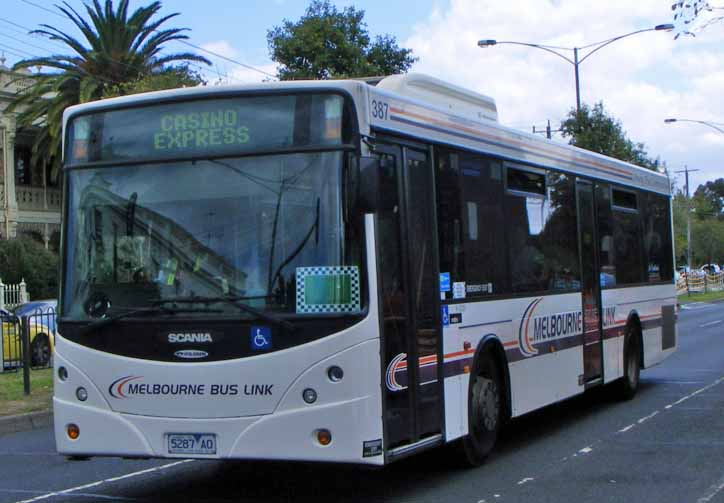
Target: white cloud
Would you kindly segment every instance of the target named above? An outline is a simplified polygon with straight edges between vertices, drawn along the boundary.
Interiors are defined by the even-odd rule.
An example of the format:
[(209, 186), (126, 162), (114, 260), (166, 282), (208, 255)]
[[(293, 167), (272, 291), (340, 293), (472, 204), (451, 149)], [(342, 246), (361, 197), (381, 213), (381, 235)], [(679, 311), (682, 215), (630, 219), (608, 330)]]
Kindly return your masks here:
[[(447, 8), (437, 8), (426, 21), (415, 27), (413, 35), (403, 43), (421, 58), (415, 69), (495, 97), (502, 122), (529, 131), (532, 124), (541, 125), (549, 118), (555, 125), (575, 104), (573, 65), (538, 49), (503, 44), (485, 49), (477, 48), (477, 40), (487, 38), (570, 47), (581, 46), (659, 24), (672, 22), (670, 5), (657, 0), (608, 0), (604, 2), (582, 2), (578, 0), (451, 0)], [(667, 161), (671, 169), (678, 169), (685, 164), (702, 170), (692, 176), (692, 186), (717, 176), (724, 177), (724, 136), (693, 123), (663, 124), (664, 117), (678, 117), (724, 122), (724, 49), (724, 24), (709, 27), (695, 38), (683, 37), (674, 42), (672, 33), (651, 32), (639, 34), (616, 42), (598, 51), (580, 65), (581, 94), (583, 102), (603, 101), (610, 113), (620, 119), (632, 140), (646, 142), (650, 154)]]

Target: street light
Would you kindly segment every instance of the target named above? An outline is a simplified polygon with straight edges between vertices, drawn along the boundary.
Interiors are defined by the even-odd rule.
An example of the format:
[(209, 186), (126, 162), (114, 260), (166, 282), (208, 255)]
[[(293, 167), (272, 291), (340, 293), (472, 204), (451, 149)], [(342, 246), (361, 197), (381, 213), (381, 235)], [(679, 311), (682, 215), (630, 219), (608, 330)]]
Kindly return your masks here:
[[(511, 41), (499, 41), (492, 39), (483, 39), (478, 41), (478, 46), (484, 48), (502, 44), (527, 46), (543, 50), (556, 55), (574, 66), (575, 74), (576, 100), (576, 109), (580, 112), (580, 90), (579, 65), (594, 53), (606, 46), (618, 40), (634, 35), (645, 32), (654, 31), (670, 31), (674, 29), (674, 24), (662, 24), (651, 28), (639, 30), (584, 46), (572, 48)], [(573, 59), (565, 55), (558, 51), (573, 51)], [(579, 58), (579, 51), (590, 49), (583, 57)]]
[(724, 133), (724, 124), (710, 122), (698, 120), (686, 119), (668, 118), (663, 121), (668, 124), (678, 122), (689, 122), (701, 124), (709, 127), (714, 129), (720, 133)]

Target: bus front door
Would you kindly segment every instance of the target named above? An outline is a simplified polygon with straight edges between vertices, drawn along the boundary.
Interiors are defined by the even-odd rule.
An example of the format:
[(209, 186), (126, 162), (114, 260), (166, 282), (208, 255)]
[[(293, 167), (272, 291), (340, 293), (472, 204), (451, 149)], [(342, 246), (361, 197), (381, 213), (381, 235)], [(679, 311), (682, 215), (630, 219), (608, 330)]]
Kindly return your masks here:
[(593, 187), (591, 182), (578, 179), (577, 184), (577, 196), (579, 228), (579, 247), (580, 251), (583, 324), (583, 364), (584, 372), (581, 383), (590, 386), (602, 383), (602, 326), (600, 317), (601, 309), (600, 281), (598, 271), (597, 247)]
[(379, 286), (380, 312), (382, 319), (382, 337), (385, 451), (388, 459), (434, 442), (442, 431), (442, 378), (438, 358), (441, 348), (441, 333), (438, 276), (438, 261), (435, 236), (433, 174), (426, 151), (397, 146), (378, 146), (375, 150), (381, 157), (381, 170), (387, 178), (386, 186), (395, 198), (394, 204), (387, 204), (388, 209), (378, 212), (376, 220), (376, 238)]

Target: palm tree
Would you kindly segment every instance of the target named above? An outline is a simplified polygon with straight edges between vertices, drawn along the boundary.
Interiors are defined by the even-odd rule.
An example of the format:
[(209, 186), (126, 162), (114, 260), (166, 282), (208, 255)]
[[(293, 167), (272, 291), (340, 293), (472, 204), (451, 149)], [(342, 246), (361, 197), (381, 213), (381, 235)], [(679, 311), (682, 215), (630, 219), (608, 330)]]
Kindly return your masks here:
[(53, 26), (42, 24), (40, 29), (31, 32), (65, 44), (74, 54), (24, 59), (13, 66), (15, 70), (39, 67), (51, 70), (23, 76), (33, 82), (9, 107), (8, 111), (18, 110), (17, 123), (22, 128), (40, 128), (33, 149), (33, 164), (44, 167), (52, 166), (52, 177), (57, 176), (60, 158), (62, 115), (67, 106), (100, 99), (109, 89), (133, 82), (156, 73), (167, 71), (170, 63), (195, 61), (210, 64), (206, 58), (189, 52), (161, 55), (164, 44), (171, 41), (188, 39), (186, 28), (158, 29), (161, 25), (179, 14), (175, 13), (151, 20), (161, 10), (161, 1), (155, 1), (128, 14), (129, 0), (121, 0), (115, 10), (113, 0), (106, 0), (103, 6), (99, 0), (93, 0), (93, 5), (84, 4), (90, 22), (85, 19), (66, 1), (56, 6), (81, 32), (85, 40), (81, 41)]

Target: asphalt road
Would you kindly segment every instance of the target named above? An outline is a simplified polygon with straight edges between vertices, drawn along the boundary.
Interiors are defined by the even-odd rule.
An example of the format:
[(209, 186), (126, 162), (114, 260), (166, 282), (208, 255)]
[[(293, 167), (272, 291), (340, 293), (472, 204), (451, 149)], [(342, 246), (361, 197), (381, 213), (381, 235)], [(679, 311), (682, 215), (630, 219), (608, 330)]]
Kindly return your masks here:
[(707, 503), (724, 502), (724, 304), (696, 304), (679, 313), (679, 351), (661, 365), (642, 373), (640, 394), (631, 402), (617, 402), (604, 388), (513, 421), (488, 463), (476, 469), (462, 469), (452, 463), (444, 450), (435, 450), (379, 470), (314, 464), (130, 461), (111, 459), (71, 462), (55, 454), (52, 430), (40, 430), (0, 437), (0, 503), (45, 501), (50, 503), (98, 501), (163, 502), (225, 502), (322, 500), (338, 501), (481, 502), (606, 502)]

